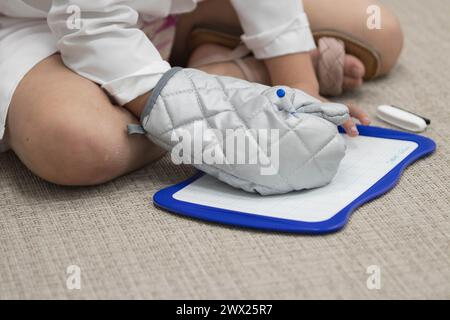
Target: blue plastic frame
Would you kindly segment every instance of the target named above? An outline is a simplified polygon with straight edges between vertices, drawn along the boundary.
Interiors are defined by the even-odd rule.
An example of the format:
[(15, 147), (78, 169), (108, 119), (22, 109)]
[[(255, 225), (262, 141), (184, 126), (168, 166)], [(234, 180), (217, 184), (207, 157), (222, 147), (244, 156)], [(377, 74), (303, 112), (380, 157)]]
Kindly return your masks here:
[(376, 127), (368, 126), (357, 126), (361, 135), (392, 139), (412, 141), (417, 143), (418, 147), (400, 163), (369, 189), (351, 203), (328, 220), (320, 222), (304, 222), (258, 215), (217, 208), (182, 201), (172, 198), (174, 194), (202, 176), (201, 172), (186, 180), (176, 185), (160, 190), (154, 195), (153, 200), (155, 205), (170, 212), (208, 221), (241, 227), (282, 232), (313, 234), (321, 234), (335, 232), (343, 228), (347, 223), (353, 211), (365, 203), (386, 193), (396, 185), (400, 178), (405, 168), (413, 162), (434, 152), (436, 148), (435, 142), (428, 138), (414, 134)]

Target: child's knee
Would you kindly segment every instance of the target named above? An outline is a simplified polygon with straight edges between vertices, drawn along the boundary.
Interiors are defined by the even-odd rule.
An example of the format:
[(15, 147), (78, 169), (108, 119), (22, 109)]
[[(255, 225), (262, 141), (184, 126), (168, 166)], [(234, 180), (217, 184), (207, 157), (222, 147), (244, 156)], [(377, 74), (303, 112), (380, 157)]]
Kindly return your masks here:
[(72, 135), (64, 134), (59, 138), (61, 143), (56, 151), (48, 156), (48, 162), (35, 169), (37, 175), (50, 182), (62, 185), (74, 186), (93, 185), (104, 183), (118, 176), (121, 170), (119, 154), (114, 149), (112, 144), (101, 140), (95, 136), (95, 132), (91, 132), (92, 134), (76, 132)]
[(119, 175), (123, 170), (123, 165), (120, 157), (121, 151), (116, 149), (114, 142), (108, 139), (104, 139), (94, 130), (89, 129), (83, 132), (73, 132), (73, 136), (69, 133), (64, 134), (61, 140), (66, 143), (60, 145), (60, 153), (55, 153), (52, 160), (54, 164), (50, 171), (46, 180), (61, 185), (75, 185), (79, 186), (100, 184), (111, 180)]
[(37, 122), (35, 128), (21, 133), (21, 137), (15, 138), (12, 144), (13, 149), (31, 171), (45, 180), (56, 184), (72, 186), (93, 185), (106, 182), (116, 177), (122, 173), (124, 165), (121, 155), (120, 144), (113, 140), (117, 138), (117, 134), (105, 132), (111, 130), (99, 124), (96, 126), (91, 123), (85, 123), (80, 119), (66, 119), (54, 116), (47, 118), (41, 127)]
[(393, 68), (397, 62), (403, 48), (404, 39), (404, 35), (399, 21), (395, 14), (391, 11), (387, 9), (383, 9), (381, 17), (381, 39), (380, 40), (383, 44), (381, 51), (382, 59), (381, 63), (381, 67), (380, 74), (386, 74)]

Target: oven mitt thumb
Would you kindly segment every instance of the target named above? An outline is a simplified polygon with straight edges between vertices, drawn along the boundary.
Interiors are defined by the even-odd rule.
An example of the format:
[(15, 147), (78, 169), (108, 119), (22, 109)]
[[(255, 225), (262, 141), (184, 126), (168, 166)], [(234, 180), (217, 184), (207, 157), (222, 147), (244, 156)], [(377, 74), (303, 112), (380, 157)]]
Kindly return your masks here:
[(141, 117), (142, 128), (133, 124), (128, 127), (129, 133), (143, 133), (152, 141), (171, 152), (172, 160), (176, 163), (188, 163), (230, 185), (248, 192), (256, 192), (264, 195), (279, 194), (323, 186), (329, 183), (336, 174), (339, 164), (344, 156), (346, 147), (343, 139), (338, 132), (337, 127), (349, 118), (347, 107), (341, 104), (323, 103), (299, 90), (283, 87), (270, 87), (234, 78), (211, 75), (195, 69), (174, 68), (165, 73), (154, 89)]

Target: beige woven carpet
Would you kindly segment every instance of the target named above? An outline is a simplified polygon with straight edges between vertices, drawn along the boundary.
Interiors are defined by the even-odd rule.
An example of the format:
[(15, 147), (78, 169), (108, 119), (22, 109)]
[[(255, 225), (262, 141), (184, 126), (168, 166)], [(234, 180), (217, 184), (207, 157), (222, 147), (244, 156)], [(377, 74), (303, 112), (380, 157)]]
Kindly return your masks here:
[[(0, 155), (0, 298), (223, 298), (293, 298), (450, 298), (450, 60), (448, 56), (450, 49), (450, 0), (397, 0), (388, 2), (400, 16), (406, 35), (406, 49), (399, 65), (390, 77), (367, 85), (354, 97), (374, 114), (375, 105), (387, 102), (407, 107), (430, 117), (434, 123), (425, 134), (438, 143), (438, 152), (407, 169), (398, 186), (385, 196), (366, 205), (356, 211), (347, 227), (339, 233), (320, 237), (265, 233), (226, 227), (184, 218), (156, 209), (151, 202), (152, 195), (159, 189), (182, 180), (193, 172), (189, 169), (172, 165), (165, 160), (103, 186), (92, 188), (63, 188), (48, 184), (30, 174), (11, 152)], [(66, 285), (66, 267), (77, 264), (81, 269), (81, 290), (67, 290)], [(366, 268), (377, 264), (381, 269), (381, 290), (368, 290), (366, 286)]]

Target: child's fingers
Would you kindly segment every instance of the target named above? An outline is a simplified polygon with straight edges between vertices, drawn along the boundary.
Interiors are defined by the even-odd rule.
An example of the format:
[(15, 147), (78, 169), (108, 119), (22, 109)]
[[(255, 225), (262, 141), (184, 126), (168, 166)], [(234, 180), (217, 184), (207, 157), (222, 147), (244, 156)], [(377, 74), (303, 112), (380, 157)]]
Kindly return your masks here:
[[(357, 118), (363, 125), (369, 125), (371, 121), (369, 117), (365, 111), (360, 107), (353, 104), (347, 104), (347, 106), (349, 110), (350, 116), (353, 117)], [(354, 122), (351, 118), (342, 124), (342, 126), (347, 134), (352, 137), (355, 137), (359, 135), (359, 132)], [(320, 99), (324, 102), (328, 102), (327, 98), (320, 97)]]
[(348, 104), (349, 112), (351, 116), (359, 120), (362, 125), (368, 125), (372, 122), (371, 121), (367, 113), (360, 107), (356, 105), (352, 104)]
[(346, 132), (349, 136), (354, 137), (358, 136), (359, 134), (358, 130), (355, 124), (352, 119), (350, 119), (348, 120), (342, 124), (342, 126)]

